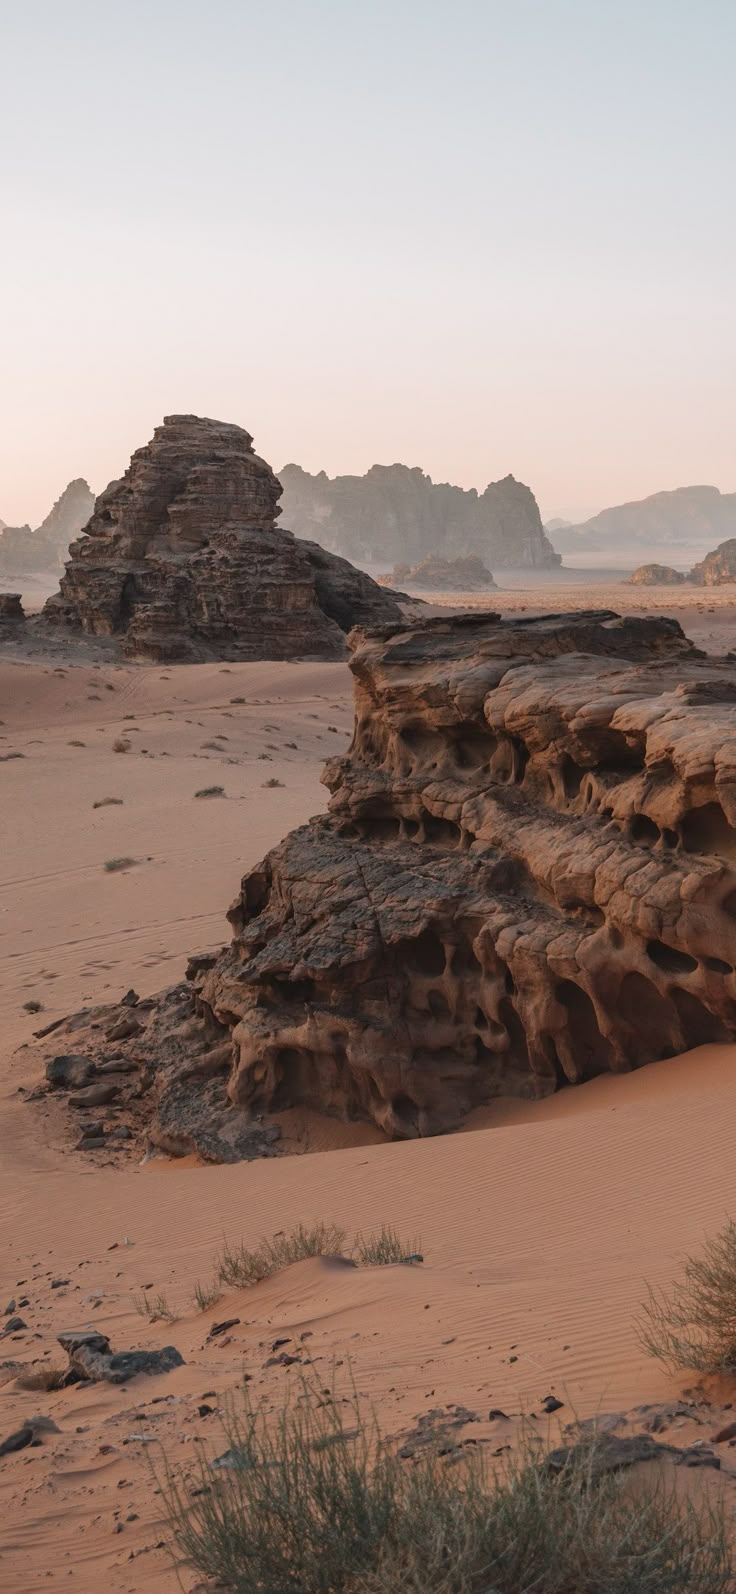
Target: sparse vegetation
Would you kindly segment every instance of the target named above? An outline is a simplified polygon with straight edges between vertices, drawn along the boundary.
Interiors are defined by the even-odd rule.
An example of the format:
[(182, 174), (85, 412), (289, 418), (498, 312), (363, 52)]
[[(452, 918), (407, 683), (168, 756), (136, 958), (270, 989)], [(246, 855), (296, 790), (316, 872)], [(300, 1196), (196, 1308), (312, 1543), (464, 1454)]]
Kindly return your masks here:
[(136, 865), (137, 859), (130, 857), (118, 857), (105, 860), (104, 865), (105, 872), (120, 872)]
[(384, 1224), (380, 1230), (369, 1235), (357, 1234), (353, 1246), (353, 1255), (362, 1265), (389, 1265), (421, 1259), (421, 1244), (419, 1240), (409, 1243), (402, 1240), (394, 1228)]
[(695, 1370), (708, 1373), (736, 1374), (736, 1223), (731, 1219), (713, 1239), (707, 1241), (700, 1256), (686, 1258), (683, 1274), (669, 1293), (651, 1290), (638, 1324), (639, 1337), (645, 1349), (673, 1370)]
[(213, 750), (222, 753), (225, 751), (218, 741), (210, 740), (201, 744), (201, 748), (204, 750)]
[(23, 1010), (32, 1014), (36, 1014), (44, 1010), (42, 1002), (36, 999), (32, 999), (23, 1003)]
[(463, 1594), (635, 1594), (734, 1594), (723, 1506), (688, 1506), (670, 1490), (647, 1481), (634, 1490), (619, 1477), (594, 1468), (596, 1438), (575, 1447), (560, 1472), (545, 1466), (539, 1445), (530, 1440), (517, 1458), (500, 1462), (492, 1472), (478, 1447), (452, 1467), (430, 1454), (407, 1466), (384, 1438), (373, 1414), (365, 1415), (357, 1395), (346, 1401), (327, 1398), (304, 1386), (301, 1398), (270, 1420), (245, 1397), (242, 1413), (225, 1421), (231, 1465), (214, 1480), (204, 1461), (188, 1488), (166, 1475), (162, 1489), (178, 1551), (199, 1573), (238, 1594)]
[(116, 805), (123, 805), (123, 799), (115, 797), (105, 797), (105, 798), (97, 800), (93, 802), (93, 810), (107, 806)]
[(279, 779), (275, 777), (272, 777), (262, 783), (263, 787), (268, 788), (274, 788), (283, 787), (284, 783)]
[(115, 739), (112, 745), (113, 752), (118, 753), (127, 753), (131, 747), (130, 741), (125, 738), (121, 737)]
[(159, 1293), (152, 1298), (144, 1288), (140, 1294), (133, 1295), (133, 1302), (136, 1312), (147, 1319), (152, 1323), (159, 1321), (176, 1322), (176, 1314), (170, 1310), (165, 1294)]
[(30, 1368), (19, 1373), (16, 1379), (16, 1386), (26, 1391), (36, 1391), (51, 1392), (62, 1388), (69, 1373), (69, 1368), (68, 1367), (48, 1367), (34, 1370)]
[(249, 1249), (242, 1245), (233, 1247), (226, 1241), (217, 1259), (217, 1277), (221, 1283), (231, 1286), (246, 1287), (258, 1283), (294, 1262), (310, 1257), (343, 1254), (346, 1240), (345, 1231), (337, 1225), (317, 1222), (308, 1227), (301, 1223), (287, 1233), (283, 1232), (261, 1241), (257, 1247)]
[(213, 785), (197, 790), (194, 794), (195, 798), (203, 798), (224, 797), (225, 793), (224, 787), (220, 785)]
[(86, 747), (84, 741), (77, 739), (71, 739), (68, 743), (69, 746), (78, 747)]
[(12, 751), (0, 754), (0, 762), (6, 762), (11, 760), (24, 758), (25, 754), (19, 751)]
[(217, 1280), (208, 1285), (197, 1281), (194, 1286), (193, 1297), (197, 1309), (202, 1312), (209, 1310), (221, 1298), (221, 1290)]

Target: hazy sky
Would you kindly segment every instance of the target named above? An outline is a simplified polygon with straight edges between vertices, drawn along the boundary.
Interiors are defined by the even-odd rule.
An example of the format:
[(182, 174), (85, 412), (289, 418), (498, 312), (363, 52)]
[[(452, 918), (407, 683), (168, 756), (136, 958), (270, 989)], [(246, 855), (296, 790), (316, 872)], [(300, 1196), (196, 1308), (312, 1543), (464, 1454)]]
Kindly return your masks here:
[(240, 422), (272, 463), (361, 472), (375, 461), (420, 464), (436, 479), (479, 486), (510, 471), (534, 487), (544, 514), (585, 515), (611, 502), (694, 481), (736, 490), (735, 128), (736, 0), (0, 0), (0, 293), (0, 518), (37, 523), (70, 476), (85, 475), (96, 492), (121, 470), (166, 412), (191, 411)]

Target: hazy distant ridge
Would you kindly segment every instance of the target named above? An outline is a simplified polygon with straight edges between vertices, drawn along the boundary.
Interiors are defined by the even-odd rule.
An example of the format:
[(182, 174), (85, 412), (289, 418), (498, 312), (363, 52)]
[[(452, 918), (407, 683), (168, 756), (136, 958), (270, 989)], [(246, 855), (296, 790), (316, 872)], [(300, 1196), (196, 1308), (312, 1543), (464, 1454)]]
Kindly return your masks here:
[(701, 485), (659, 492), (641, 500), (628, 502), (608, 508), (583, 523), (554, 528), (553, 534), (555, 545), (564, 555), (587, 551), (603, 552), (609, 545), (612, 554), (620, 554), (630, 548), (701, 543), (708, 549), (730, 536), (736, 535), (736, 493), (723, 494), (715, 486)]

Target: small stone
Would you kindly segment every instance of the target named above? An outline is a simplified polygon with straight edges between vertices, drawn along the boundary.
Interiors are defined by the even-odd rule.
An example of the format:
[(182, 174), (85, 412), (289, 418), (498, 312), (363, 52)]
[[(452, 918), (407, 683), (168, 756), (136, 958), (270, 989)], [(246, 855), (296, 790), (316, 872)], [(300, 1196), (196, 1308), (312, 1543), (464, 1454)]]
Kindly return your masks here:
[(86, 1085), (96, 1075), (96, 1065), (90, 1058), (77, 1054), (60, 1054), (49, 1061), (46, 1066), (46, 1081), (54, 1088), (77, 1089)]
[(15, 1315), (9, 1318), (2, 1331), (0, 1337), (4, 1337), (21, 1331), (27, 1329), (28, 1325), (20, 1316)]
[(214, 1408), (206, 1403), (203, 1403), (198, 1406), (198, 1415), (203, 1418), (208, 1416), (214, 1413)]
[(120, 1006), (131, 1007), (135, 1007), (139, 1001), (138, 993), (132, 988), (130, 988), (121, 999)]
[(142, 1033), (142, 1027), (137, 1018), (129, 1014), (117, 1021), (106, 1033), (106, 1039), (110, 1041), (122, 1040)]
[(67, 1278), (59, 1278), (51, 1281), (50, 1288), (53, 1290), (69, 1285), (71, 1281)]
[(238, 1318), (233, 1318), (211, 1324), (208, 1337), (212, 1338), (224, 1333), (230, 1328), (239, 1325), (241, 1320)]
[(108, 1083), (93, 1084), (69, 1097), (69, 1104), (76, 1108), (82, 1108), (109, 1105), (119, 1093), (119, 1088), (116, 1084)]
[(564, 1403), (551, 1394), (542, 1401), (543, 1410), (547, 1414), (551, 1414), (558, 1410), (562, 1409)]

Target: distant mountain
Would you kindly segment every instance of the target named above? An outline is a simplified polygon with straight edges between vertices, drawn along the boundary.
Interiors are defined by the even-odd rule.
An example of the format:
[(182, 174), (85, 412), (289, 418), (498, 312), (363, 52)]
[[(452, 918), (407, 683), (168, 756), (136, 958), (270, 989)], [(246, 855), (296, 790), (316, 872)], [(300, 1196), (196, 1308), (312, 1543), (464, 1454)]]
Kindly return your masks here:
[(510, 476), (488, 485), (483, 493), (447, 484), (436, 484), (419, 467), (373, 465), (364, 476), (340, 476), (330, 480), (324, 471), (314, 475), (291, 463), (279, 473), (283, 489), (281, 523), (296, 534), (363, 565), (415, 564), (432, 555), (450, 558), (477, 556), (490, 569), (517, 567), (555, 567), (562, 562), (544, 532), (537, 503), (530, 489)]
[(22, 574), (61, 567), (65, 561), (71, 541), (78, 535), (91, 516), (95, 499), (86, 481), (80, 478), (70, 482), (40, 526), (33, 531), (28, 525), (12, 527), (0, 524), (0, 575)]
[(736, 535), (736, 493), (722, 494), (716, 487), (704, 485), (659, 492), (641, 500), (628, 502), (605, 510), (585, 522), (555, 529), (555, 545), (566, 556), (581, 552), (603, 552), (609, 548), (612, 554), (622, 555), (643, 548), (668, 547), (674, 554), (679, 544), (684, 548), (702, 545), (704, 552), (729, 536)]

